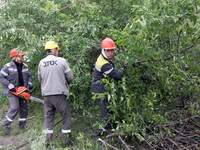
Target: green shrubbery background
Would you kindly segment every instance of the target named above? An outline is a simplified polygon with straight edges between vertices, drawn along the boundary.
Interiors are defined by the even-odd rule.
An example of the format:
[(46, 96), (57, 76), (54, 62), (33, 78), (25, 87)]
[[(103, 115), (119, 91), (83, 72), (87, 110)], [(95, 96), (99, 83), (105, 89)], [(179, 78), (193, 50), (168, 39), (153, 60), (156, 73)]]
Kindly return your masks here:
[[(0, 38), (0, 61), (1, 67), (10, 60), (9, 53), (11, 49), (16, 47), (22, 49), (26, 54), (26, 60), (33, 75), (35, 91), (32, 95), (41, 98), (40, 85), (37, 78), (37, 66), (40, 60), (46, 55), (44, 49), (44, 43), (49, 40), (57, 41), (61, 49), (60, 56), (66, 58), (72, 69), (74, 74), (74, 78), (71, 88), (69, 99), (72, 110), (76, 108), (75, 118), (80, 115), (82, 119), (86, 118), (91, 121), (89, 124), (94, 130), (100, 113), (90, 93), (94, 64), (101, 51), (101, 42), (104, 38), (109, 37), (113, 39), (117, 45), (115, 62), (117, 70), (125, 64), (128, 63), (123, 79), (118, 82), (113, 80), (105, 81), (107, 84), (107, 88), (111, 90), (109, 97), (109, 109), (113, 112), (112, 119), (117, 125), (116, 129), (112, 132), (128, 133), (148, 147), (156, 149), (156, 142), (160, 142), (159, 146), (164, 147), (170, 144), (157, 138), (156, 134), (169, 134), (173, 137), (179, 136), (168, 128), (158, 128), (163, 125), (178, 122), (182, 123), (182, 120), (194, 117), (199, 127), (199, 122), (200, 102), (199, 98), (200, 94), (199, 86), (200, 80), (199, 75), (200, 69), (199, 64), (200, 18), (200, 1), (198, 0), (130, 0), (122, 1), (124, 0), (82, 0), (84, 1), (70, 0), (65, 1), (59, 0), (50, 1), (42, 0), (38, 1), (22, 0), (10, 0), (0, 2), (0, 27), (1, 31)], [(41, 108), (38, 104), (30, 103), (30, 109)], [(3, 107), (6, 98), (1, 95), (0, 104)], [(41, 116), (41, 120), (36, 120), (42, 124), (43, 119)], [(90, 143), (86, 139), (83, 143)], [(77, 137), (85, 137), (82, 134)], [(173, 143), (171, 147), (177, 147)], [(84, 125), (86, 129), (87, 120)], [(199, 129), (194, 131), (199, 133)], [(92, 134), (91, 130), (88, 134)]]

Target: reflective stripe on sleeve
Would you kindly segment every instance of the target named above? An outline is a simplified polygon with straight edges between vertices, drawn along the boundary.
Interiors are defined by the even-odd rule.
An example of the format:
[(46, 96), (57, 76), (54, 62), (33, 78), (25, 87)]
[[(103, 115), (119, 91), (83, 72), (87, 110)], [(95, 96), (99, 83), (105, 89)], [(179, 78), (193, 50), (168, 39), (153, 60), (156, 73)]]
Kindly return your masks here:
[(95, 69), (100, 72), (101, 72), (101, 69), (98, 68), (96, 64), (95, 67)]
[(8, 68), (9, 71), (13, 71), (17, 72), (17, 69), (12, 68)]
[(8, 74), (2, 70), (1, 69), (1, 74), (5, 75), (3, 76), (8, 76)]
[(26, 69), (22, 69), (22, 72), (27, 72), (28, 70), (28, 68), (24, 68)]
[(67, 73), (72, 69), (68, 68), (69, 69), (65, 70), (65, 73)]
[(71, 133), (71, 129), (67, 130), (63, 130), (62, 128), (62, 133)]
[(6, 115), (7, 120), (11, 122), (14, 120), (11, 119)]
[(114, 68), (111, 68), (111, 69), (103, 73), (108, 74), (114, 69)]

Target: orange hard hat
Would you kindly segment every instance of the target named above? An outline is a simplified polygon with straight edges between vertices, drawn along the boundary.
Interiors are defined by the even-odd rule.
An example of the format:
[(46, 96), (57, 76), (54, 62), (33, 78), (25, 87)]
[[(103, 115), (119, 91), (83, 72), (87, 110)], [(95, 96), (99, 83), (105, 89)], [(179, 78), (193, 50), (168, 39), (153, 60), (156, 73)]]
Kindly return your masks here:
[(105, 38), (102, 42), (102, 43), (101, 47), (106, 50), (109, 49), (115, 49), (116, 48), (115, 44), (113, 40), (109, 38)]
[(20, 55), (19, 52), (20, 51), (15, 48), (10, 51), (10, 56), (11, 58), (15, 56), (20, 56), (18, 55), (24, 56), (25, 54), (23, 51)]

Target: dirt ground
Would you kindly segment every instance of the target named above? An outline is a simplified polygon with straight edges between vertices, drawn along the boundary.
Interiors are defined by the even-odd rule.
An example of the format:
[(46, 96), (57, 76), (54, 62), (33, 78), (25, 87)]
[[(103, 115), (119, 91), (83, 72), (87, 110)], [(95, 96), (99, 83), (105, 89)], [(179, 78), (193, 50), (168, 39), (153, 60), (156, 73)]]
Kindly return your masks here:
[[(9, 150), (13, 149), (22, 150), (30, 150), (30, 149), (25, 139), (24, 134), (25, 131), (24, 130), (20, 130), (19, 127), (18, 123), (18, 119), (16, 119), (12, 122), (11, 126), (11, 130), (12, 129), (10, 134), (8, 135), (4, 135), (1, 130), (0, 137), (0, 149), (2, 150), (6, 149), (5, 150), (9, 149)], [(1, 125), (3, 120), (1, 118), (0, 123)]]

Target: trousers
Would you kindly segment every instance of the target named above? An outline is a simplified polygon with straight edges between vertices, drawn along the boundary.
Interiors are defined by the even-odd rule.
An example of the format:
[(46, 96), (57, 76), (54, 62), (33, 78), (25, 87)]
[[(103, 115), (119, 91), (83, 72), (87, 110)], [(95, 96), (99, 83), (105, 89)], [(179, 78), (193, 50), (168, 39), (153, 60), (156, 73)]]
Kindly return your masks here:
[(10, 96), (8, 97), (10, 102), (10, 107), (8, 111), (2, 124), (2, 125), (7, 126), (11, 124), (14, 119), (17, 115), (19, 112), (19, 121), (26, 121), (26, 119), (28, 115), (28, 109), (27, 100), (23, 99), (13, 95), (14, 96)]
[(52, 134), (53, 132), (53, 128), (54, 118), (56, 110), (58, 111), (62, 118), (62, 133), (70, 133), (71, 131), (71, 113), (69, 107), (69, 103), (66, 97), (66, 95), (52, 95), (48, 96), (44, 96), (44, 117), (45, 117), (43, 129), (43, 133), (48, 134)]

